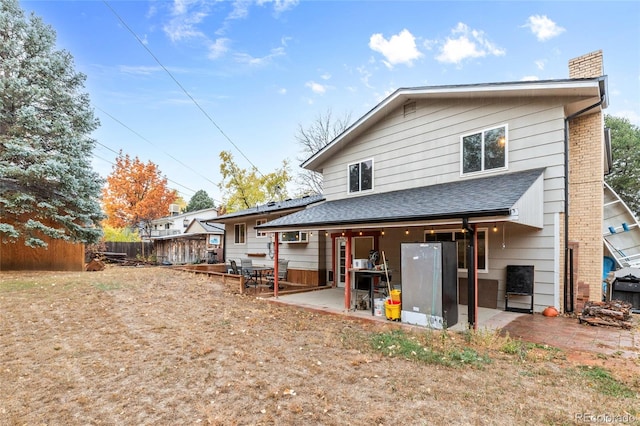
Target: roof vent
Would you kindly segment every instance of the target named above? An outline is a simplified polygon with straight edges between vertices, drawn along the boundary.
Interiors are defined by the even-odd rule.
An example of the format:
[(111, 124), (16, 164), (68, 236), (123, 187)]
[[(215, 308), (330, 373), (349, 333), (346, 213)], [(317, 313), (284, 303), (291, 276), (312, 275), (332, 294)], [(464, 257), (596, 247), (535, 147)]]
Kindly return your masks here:
[(276, 203), (273, 201), (271, 201), (267, 203), (267, 206), (270, 207), (274, 206)]
[(412, 114), (415, 113), (416, 109), (416, 102), (414, 101), (407, 103), (403, 106), (403, 109), (404, 117), (408, 117), (407, 116)]

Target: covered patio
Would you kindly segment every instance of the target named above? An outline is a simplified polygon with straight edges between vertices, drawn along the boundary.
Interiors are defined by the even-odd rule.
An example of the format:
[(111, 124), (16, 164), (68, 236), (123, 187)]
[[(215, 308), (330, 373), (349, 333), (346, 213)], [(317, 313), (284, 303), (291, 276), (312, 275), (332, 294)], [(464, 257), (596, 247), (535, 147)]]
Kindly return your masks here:
[[(489, 312), (478, 306), (478, 253), (486, 249), (479, 246), (478, 233), (486, 240), (486, 228), (497, 229), (496, 224), (506, 224), (539, 231), (543, 226), (543, 191), (544, 169), (533, 169), (521, 172), (374, 194), (323, 202), (292, 214), (286, 215), (256, 227), (262, 231), (272, 232), (277, 242), (279, 233), (295, 230), (304, 230), (331, 238), (331, 250), (324, 254), (332, 257), (326, 263), (331, 266), (330, 274), (335, 287), (344, 287), (334, 292), (342, 299), (336, 306), (343, 312), (351, 309), (352, 291), (356, 288), (352, 272), (356, 269), (352, 262), (357, 251), (352, 244), (358, 237), (370, 237), (373, 241), (372, 250), (394, 251), (395, 261), (399, 263), (401, 242), (427, 242), (427, 236), (411, 234), (431, 230), (431, 237), (437, 237), (434, 232), (451, 232), (455, 227), (465, 238), (465, 247), (457, 253), (459, 259), (464, 258), (465, 275), (459, 276), (471, 284), (465, 287), (466, 296), (458, 299), (469, 304), (462, 306), (466, 314), (459, 315), (457, 323), (477, 328), (491, 316)], [(344, 248), (338, 260), (338, 241), (343, 241)], [(274, 264), (277, 264), (279, 253), (276, 243)], [(395, 274), (402, 274), (397, 263)], [(278, 297), (277, 289), (273, 294)]]
[[(310, 310), (329, 314), (342, 315), (370, 321), (374, 321), (382, 323), (402, 324), (398, 321), (391, 321), (386, 318), (383, 309), (382, 316), (373, 315), (370, 309), (362, 310), (344, 309), (344, 288), (327, 288), (320, 290), (283, 294), (268, 300), (278, 303), (295, 306)], [(515, 319), (526, 314), (479, 307), (477, 328), (481, 329), (496, 330), (501, 329)], [(467, 305), (459, 305), (459, 322), (448, 330), (454, 331), (463, 331), (468, 328)]]

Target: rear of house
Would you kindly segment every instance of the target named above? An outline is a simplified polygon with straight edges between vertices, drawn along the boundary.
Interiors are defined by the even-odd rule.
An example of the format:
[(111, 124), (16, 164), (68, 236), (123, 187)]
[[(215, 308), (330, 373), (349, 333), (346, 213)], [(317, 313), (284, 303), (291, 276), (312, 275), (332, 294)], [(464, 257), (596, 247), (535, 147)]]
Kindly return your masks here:
[[(277, 233), (301, 230), (326, 236), (324, 247), (318, 245), (328, 266), (327, 279), (339, 287), (349, 280), (348, 270), (354, 259), (367, 255), (370, 250), (384, 251), (395, 282), (404, 286), (400, 262), (400, 248), (402, 242), (456, 241), (460, 300), (464, 304), (469, 273), (477, 273), (480, 306), (505, 308), (508, 266), (533, 266), (532, 296), (511, 296), (508, 305), (532, 310), (539, 312), (550, 305), (569, 311), (588, 298), (599, 300), (602, 269), (602, 188), (606, 165), (602, 109), (606, 108), (606, 79), (602, 71), (602, 52), (595, 52), (570, 61), (570, 79), (559, 80), (398, 89), (337, 138), (305, 162), (302, 167), (323, 173), (325, 202), (266, 223), (260, 229)], [(476, 235), (474, 249), (476, 265), (469, 264), (471, 234)]]

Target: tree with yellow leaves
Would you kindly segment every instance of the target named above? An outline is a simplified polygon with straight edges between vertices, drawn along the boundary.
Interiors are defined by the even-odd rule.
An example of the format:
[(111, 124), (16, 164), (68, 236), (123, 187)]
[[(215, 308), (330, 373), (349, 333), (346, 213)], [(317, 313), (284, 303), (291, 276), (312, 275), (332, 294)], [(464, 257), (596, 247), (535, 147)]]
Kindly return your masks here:
[(254, 167), (250, 170), (240, 168), (235, 162), (231, 153), (227, 151), (222, 151), (219, 156), (221, 161), (220, 166), (220, 172), (223, 177), (219, 187), (223, 192), (223, 201), (222, 210), (226, 213), (247, 209), (269, 201), (278, 201), (287, 198), (286, 186), (291, 179), (287, 160), (283, 160), (282, 167), (269, 174), (263, 175)]

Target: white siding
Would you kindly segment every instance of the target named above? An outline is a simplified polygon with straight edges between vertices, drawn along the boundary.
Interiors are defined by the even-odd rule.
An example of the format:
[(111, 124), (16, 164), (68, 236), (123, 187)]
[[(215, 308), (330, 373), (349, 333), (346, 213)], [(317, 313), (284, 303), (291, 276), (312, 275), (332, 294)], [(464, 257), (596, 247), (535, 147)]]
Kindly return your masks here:
[[(237, 260), (239, 267), (241, 258), (251, 258), (254, 264), (259, 265), (272, 265), (275, 261), (269, 257), (269, 251), (266, 243), (272, 240), (268, 237), (256, 237), (256, 229), (255, 231), (256, 220), (265, 217), (246, 217), (233, 222), (227, 222), (225, 227), (226, 231), (226, 260)], [(279, 257), (289, 260), (288, 267), (293, 269), (310, 270), (318, 270), (318, 233), (314, 231), (313, 235), (309, 235), (309, 243), (290, 243), (282, 242), (279, 246)], [(234, 241), (235, 224), (245, 223), (247, 232), (245, 244), (235, 244)], [(264, 253), (265, 257), (249, 257), (248, 253)]]
[(323, 166), (325, 198), (332, 200), (347, 197), (347, 164), (369, 158), (374, 158), (374, 192), (382, 192), (460, 180), (460, 135), (507, 123), (509, 130), (508, 152), (509, 158), (508, 171), (512, 172), (541, 167), (551, 167), (563, 164), (563, 108), (561, 103), (551, 101), (532, 103), (528, 99), (502, 100), (498, 103), (492, 100), (454, 101), (417, 101), (417, 112), (404, 119), (401, 108), (380, 122), (375, 124), (358, 139), (353, 141), (337, 156), (328, 160)]

